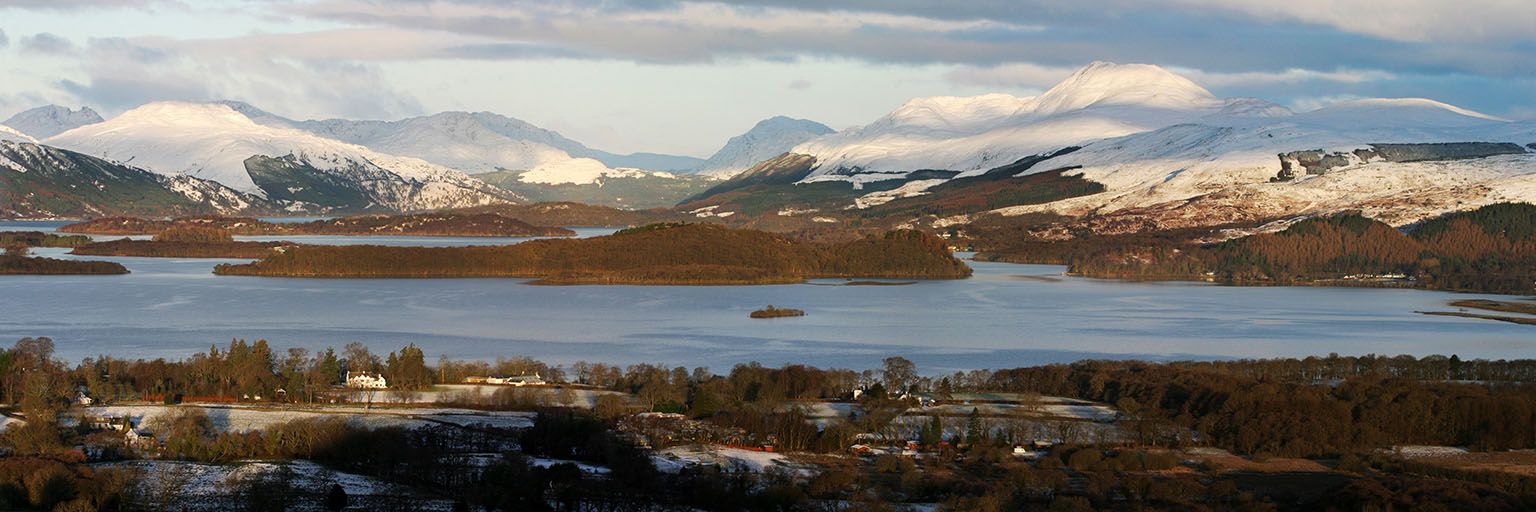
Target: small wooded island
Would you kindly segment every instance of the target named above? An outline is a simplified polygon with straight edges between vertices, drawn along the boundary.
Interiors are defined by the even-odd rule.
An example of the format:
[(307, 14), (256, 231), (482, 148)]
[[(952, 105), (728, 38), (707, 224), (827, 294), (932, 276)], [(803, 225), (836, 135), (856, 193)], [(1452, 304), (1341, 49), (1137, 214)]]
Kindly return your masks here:
[(275, 242), (235, 241), (230, 233), (217, 227), (186, 224), (179, 224), (160, 232), (150, 240), (123, 239), (89, 244), (75, 248), (71, 253), (76, 255), (193, 258), (259, 259), (273, 253), (279, 247), (296, 245), (288, 242)]
[(806, 314), (803, 310), (787, 308), (778, 308), (769, 304), (766, 308), (756, 310), (750, 313), (749, 317), (756, 319), (780, 318), (789, 317), (800, 317)]
[(0, 247), (9, 247), (17, 245), (29, 247), (69, 248), (84, 246), (93, 242), (89, 237), (82, 235), (59, 235), (35, 231), (8, 231), (0, 233)]
[(59, 227), (59, 232), (117, 235), (154, 235), (174, 227), (191, 225), (217, 228), (238, 236), (285, 236), (308, 235), (363, 236), (447, 236), (470, 237), (574, 237), (576, 232), (562, 227), (535, 226), (512, 217), (492, 212), (476, 213), (444, 212), (395, 215), (362, 215), (298, 223), (277, 223), (246, 217), (203, 216), (161, 220), (121, 217), (102, 218)]
[(113, 262), (68, 260), (31, 256), (28, 246), (16, 242), (6, 246), (0, 254), (0, 275), (65, 275), (102, 274), (106, 275), (127, 274), (128, 270), (120, 264)]
[(535, 240), (508, 246), (434, 247), (338, 246), (295, 246), (248, 264), (226, 264), (215, 267), (215, 274), (256, 276), (398, 278), (490, 277), (535, 278), (534, 284), (649, 284), (714, 285), (798, 283), (811, 278), (861, 278), (950, 279), (969, 277), (972, 269), (954, 257), (940, 238), (907, 229), (847, 242), (827, 243), (808, 242), (766, 232), (703, 224), (657, 224), (623, 230), (600, 238)]

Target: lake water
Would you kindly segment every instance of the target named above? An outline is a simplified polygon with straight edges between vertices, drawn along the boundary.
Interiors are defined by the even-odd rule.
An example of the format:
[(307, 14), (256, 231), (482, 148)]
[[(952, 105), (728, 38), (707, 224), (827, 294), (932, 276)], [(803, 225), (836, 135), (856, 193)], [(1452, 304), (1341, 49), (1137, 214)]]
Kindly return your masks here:
[[(791, 362), (864, 369), (891, 355), (909, 356), (926, 373), (966, 368), (998, 368), (1090, 358), (1212, 358), (1363, 354), (1458, 354), (1463, 358), (1512, 358), (1536, 356), (1536, 327), (1483, 320), (1417, 315), (1414, 310), (1451, 310), (1446, 301), (1484, 296), (1410, 290), (1302, 287), (1234, 287), (1195, 283), (1137, 283), (1061, 277), (1062, 267), (973, 262), (974, 278), (896, 286), (840, 286), (838, 281), (768, 286), (533, 286), (516, 279), (304, 279), (214, 276), (210, 271), (221, 259), (90, 258), (121, 262), (133, 272), (122, 276), (0, 276), (0, 344), (26, 336), (52, 336), (60, 356), (73, 361), (103, 353), (121, 357), (181, 357), (236, 338), (269, 340), (275, 347), (323, 348), (360, 340), (381, 353), (415, 342), (431, 356), (486, 359), (523, 354), (562, 364), (583, 360), (619, 363), (649, 362), (727, 370), (732, 364), (755, 361), (771, 366)], [(299, 242), (458, 245), (512, 243), (520, 239), (424, 237), (286, 237)], [(807, 310), (805, 318), (750, 320), (747, 313), (770, 304)], [(0, 230), (51, 229), (62, 223), (0, 222)], [(37, 249), (39, 255), (70, 258), (63, 249)], [(612, 230), (579, 230), (586, 237)]]

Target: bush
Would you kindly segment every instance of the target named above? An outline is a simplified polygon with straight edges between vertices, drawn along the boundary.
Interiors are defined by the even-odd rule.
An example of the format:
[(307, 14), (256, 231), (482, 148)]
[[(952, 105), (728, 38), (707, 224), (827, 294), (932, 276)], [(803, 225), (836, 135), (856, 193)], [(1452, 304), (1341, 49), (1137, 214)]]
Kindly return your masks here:
[(1067, 461), (1067, 466), (1074, 470), (1081, 471), (1085, 471), (1091, 469), (1102, 460), (1102, 456), (1098, 449), (1094, 448), (1083, 448), (1071, 454)]

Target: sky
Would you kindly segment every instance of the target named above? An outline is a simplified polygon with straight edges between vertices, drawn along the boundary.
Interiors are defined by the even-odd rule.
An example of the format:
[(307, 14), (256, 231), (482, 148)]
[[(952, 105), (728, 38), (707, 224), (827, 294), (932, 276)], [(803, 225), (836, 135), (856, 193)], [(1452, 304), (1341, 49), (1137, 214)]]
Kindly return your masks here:
[(1509, 119), (1536, 119), (1536, 2), (1525, 0), (735, 0), (706, 2), (663, 0), (0, 0), (0, 118), (39, 105), (91, 106), (108, 117), (152, 100), (240, 100), (291, 118), (395, 119), (449, 110), (496, 112), (549, 128), (590, 146), (614, 152), (645, 151), (705, 157), (761, 119), (777, 115), (813, 119), (839, 129), (868, 123), (916, 96), (993, 94), (1035, 95), (1093, 60), (1156, 64), (1181, 73), (1221, 96), (1255, 96), (1304, 110), (1359, 97), (1427, 97)]

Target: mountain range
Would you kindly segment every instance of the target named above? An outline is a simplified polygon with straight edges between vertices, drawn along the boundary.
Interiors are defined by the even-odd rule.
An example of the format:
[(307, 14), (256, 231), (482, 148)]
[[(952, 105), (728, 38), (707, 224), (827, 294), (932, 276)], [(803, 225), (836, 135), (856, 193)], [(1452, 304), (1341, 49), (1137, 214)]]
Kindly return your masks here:
[[(39, 108), (12, 117), (0, 133), (15, 148), (36, 143), (116, 165), (224, 187), (250, 205), (296, 212), (403, 211), (536, 201), (575, 201), (631, 208), (670, 206), (697, 216), (785, 227), (852, 225), (878, 219), (886, 224), (949, 230), (983, 219), (1045, 214), (1074, 219), (1060, 232), (1112, 232), (1208, 225), (1256, 225), (1351, 208), (1402, 226), (1448, 211), (1499, 201), (1536, 201), (1536, 123), (1509, 121), (1427, 99), (1359, 99), (1303, 113), (1256, 98), (1220, 98), (1194, 82), (1157, 66), (1095, 62), (1037, 96), (918, 97), (863, 126), (837, 131), (813, 121), (774, 116), (731, 139), (709, 159), (651, 154), (618, 155), (604, 152), (520, 120), (487, 112), (448, 112), (394, 121), (292, 120), (244, 103), (151, 103), (103, 121), (89, 109)], [(35, 160), (11, 158), (12, 170)]]
[[(1035, 213), (1063, 215), (1082, 220), (1073, 227), (1108, 232), (1226, 224), (1251, 224), (1357, 208), (1397, 225), (1497, 201), (1536, 201), (1536, 122), (1513, 122), (1426, 99), (1360, 99), (1301, 113), (1254, 98), (1219, 98), (1188, 79), (1156, 66), (1095, 62), (1036, 97), (989, 96), (917, 98), (867, 125), (812, 139), (683, 203), (682, 207), (701, 215), (772, 214), (838, 220), (896, 217), (907, 226), (942, 229), (968, 224), (985, 215), (1014, 216)], [(1308, 166), (1299, 172), (1302, 160), (1337, 164)]]

